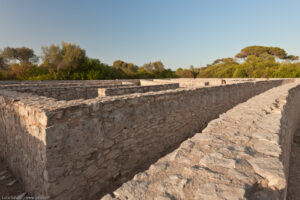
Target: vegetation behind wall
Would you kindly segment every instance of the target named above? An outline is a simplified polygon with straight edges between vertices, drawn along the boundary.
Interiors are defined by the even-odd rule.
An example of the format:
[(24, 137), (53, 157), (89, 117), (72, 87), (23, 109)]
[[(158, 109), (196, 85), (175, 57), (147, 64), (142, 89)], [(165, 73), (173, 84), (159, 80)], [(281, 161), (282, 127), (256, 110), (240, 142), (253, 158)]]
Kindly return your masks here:
[(287, 54), (286, 51), (278, 47), (250, 46), (243, 49), (233, 58), (223, 58), (215, 60), (212, 64), (208, 64), (206, 67), (198, 68), (191, 66), (187, 69), (179, 68), (175, 71), (165, 68), (164, 64), (160, 61), (151, 62), (140, 66), (120, 60), (115, 60), (111, 66), (103, 63), (97, 59), (89, 58), (84, 50), (78, 44), (62, 42), (62, 45), (53, 45), (42, 47), (42, 55), (38, 57), (33, 50), (27, 47), (14, 48), (10, 47), (6, 47), (0, 51), (0, 80), (78, 80), (133, 79), (158, 78), (254, 78), (285, 78), (300, 77), (300, 62), (296, 62), (300, 57)]

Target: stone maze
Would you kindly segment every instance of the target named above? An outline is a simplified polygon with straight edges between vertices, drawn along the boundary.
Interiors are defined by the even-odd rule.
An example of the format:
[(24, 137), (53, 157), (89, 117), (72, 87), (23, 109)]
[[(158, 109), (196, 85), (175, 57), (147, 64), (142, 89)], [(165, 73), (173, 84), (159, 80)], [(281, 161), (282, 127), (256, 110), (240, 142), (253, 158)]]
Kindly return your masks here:
[(205, 200), (280, 199), (298, 200), (300, 195), (300, 81), (296, 79), (181, 79), (66, 81), (0, 81), (0, 194), (3, 198), (27, 199), (82, 200), (90, 199), (115, 200), (185, 200)]

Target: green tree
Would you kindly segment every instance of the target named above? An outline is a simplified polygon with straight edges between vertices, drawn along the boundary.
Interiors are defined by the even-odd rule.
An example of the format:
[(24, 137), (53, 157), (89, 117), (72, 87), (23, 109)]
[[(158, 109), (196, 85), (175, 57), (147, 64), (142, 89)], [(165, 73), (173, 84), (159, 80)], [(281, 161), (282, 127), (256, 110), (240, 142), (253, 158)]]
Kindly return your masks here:
[(160, 61), (155, 61), (157, 62), (153, 62), (152, 64), (154, 68), (154, 70), (156, 73), (160, 73), (164, 71), (165, 69), (163, 63)]
[(117, 70), (121, 70), (127, 78), (135, 78), (137, 74), (138, 68), (138, 66), (137, 66), (132, 63), (127, 63), (123, 61), (119, 60), (117, 60), (113, 62), (113, 66), (111, 66)]
[(152, 74), (159, 73), (163, 72), (165, 69), (163, 63), (160, 61), (155, 61), (157, 62), (152, 62), (144, 64), (142, 67), (145, 71)]
[(193, 75), (194, 78), (196, 78), (200, 71), (200, 69), (198, 68), (194, 68), (194, 67), (192, 64), (189, 69), (189, 70)]
[(33, 50), (29, 48), (25, 47), (16, 48), (6, 47), (1, 53), (1, 57), (5, 60), (9, 62), (9, 63), (18, 61), (22, 63), (35, 63), (38, 61), (38, 57), (35, 55)]
[(80, 68), (84, 63), (86, 58), (86, 54), (84, 50), (78, 45), (71, 43), (62, 42), (61, 46), (57, 45), (53, 45), (42, 47), (42, 55), (41, 57), (43, 62), (43, 66), (51, 70), (57, 71), (62, 70), (75, 70)]
[(220, 58), (222, 59), (218, 59), (213, 62), (212, 65), (223, 64), (236, 64), (237, 62), (232, 58)]
[(7, 69), (8, 66), (5, 61), (4, 57), (0, 55), (0, 70), (3, 70)]
[(298, 60), (299, 58), (298, 56), (290, 55), (287, 54), (285, 50), (278, 47), (274, 47), (256, 46), (249, 46), (244, 48), (234, 57), (239, 58), (246, 58), (251, 55), (253, 55), (257, 57), (259, 57), (264, 54), (272, 55), (273, 56), (280, 59), (290, 60), (295, 61), (293, 60)]
[(177, 77), (178, 76), (180, 78), (194, 78), (194, 76), (192, 72), (190, 70), (186, 69), (178, 68), (175, 73)]
[(245, 69), (239, 66), (240, 67), (236, 67), (232, 77), (235, 78), (246, 78), (247, 77), (247, 73), (246, 73)]

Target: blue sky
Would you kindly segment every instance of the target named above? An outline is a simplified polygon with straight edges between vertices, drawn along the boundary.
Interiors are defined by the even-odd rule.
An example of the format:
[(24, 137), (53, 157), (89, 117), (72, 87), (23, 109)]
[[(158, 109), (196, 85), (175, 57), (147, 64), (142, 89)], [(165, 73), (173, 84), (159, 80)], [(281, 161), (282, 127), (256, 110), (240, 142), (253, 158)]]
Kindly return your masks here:
[(40, 55), (40, 47), (53, 43), (58, 44), (62, 41), (77, 43), (86, 50), (88, 57), (97, 58), (104, 63), (111, 64), (115, 60), (119, 59), (141, 65), (147, 62), (161, 60), (167, 68), (188, 67), (192, 64), (196, 67), (204, 66), (218, 58), (227, 57), (232, 57), (244, 47), (250, 45), (278, 46), (284, 48), (288, 53), (300, 56), (300, 0), (294, 0), (165, 0), (37, 0), (0, 0), (0, 48), (7, 46), (27, 46), (34, 49)]

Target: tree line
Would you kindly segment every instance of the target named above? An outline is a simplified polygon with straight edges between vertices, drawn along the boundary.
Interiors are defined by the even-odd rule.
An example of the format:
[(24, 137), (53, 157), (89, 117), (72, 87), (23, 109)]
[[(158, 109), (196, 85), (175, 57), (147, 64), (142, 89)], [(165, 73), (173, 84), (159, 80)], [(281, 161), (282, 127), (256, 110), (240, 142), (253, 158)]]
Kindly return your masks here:
[(182, 69), (180, 68), (176, 70), (175, 74), (181, 77), (198, 78), (295, 78), (300, 77), (300, 66), (299, 57), (294, 55), (289, 55), (284, 49), (277, 47), (253, 46), (249, 46), (244, 48), (237, 54), (233, 57), (216, 59), (213, 63), (209, 64), (205, 67), (201, 68), (195, 68), (192, 66), (188, 69)]
[(164, 64), (160, 61), (151, 62), (140, 66), (120, 60), (115, 60), (111, 66), (103, 63), (97, 59), (89, 58), (84, 50), (78, 44), (62, 42), (60, 45), (53, 45), (41, 47), (42, 51), (41, 56), (37, 56), (32, 49), (25, 47), (11, 48), (13, 47), (6, 47), (0, 51), (0, 79), (5, 80), (74, 80), (127, 79), (162, 78), (249, 78), (300, 77), (300, 64), (298, 61), (299, 57), (287, 54), (285, 50), (278, 47), (250, 46), (243, 49), (234, 57), (217, 59), (213, 63), (201, 68), (195, 68), (193, 65), (188, 68), (179, 68), (175, 71), (165, 68)]
[(228, 58), (218, 59), (211, 64), (201, 69), (198, 75), (199, 78), (204, 77), (208, 78), (212, 77), (233, 78), (293, 78), (300, 77), (300, 63), (298, 62), (299, 58), (298, 56), (288, 55), (285, 50), (278, 47), (251, 46), (250, 46), (243, 49), (233, 58)]
[(147, 63), (140, 67), (134, 64), (125, 62), (120, 60), (115, 61), (112, 66), (102, 63), (97, 59), (89, 58), (86, 54), (85, 50), (78, 45), (71, 43), (62, 42), (60, 45), (53, 45), (41, 47), (42, 51), (42, 55), (38, 57), (33, 50), (27, 47), (14, 48), (10, 47), (6, 47), (0, 51), (0, 79), (9, 80), (80, 80), (113, 79), (153, 78), (168, 78), (175, 77), (175, 73), (171, 69), (166, 69), (161, 61)]

